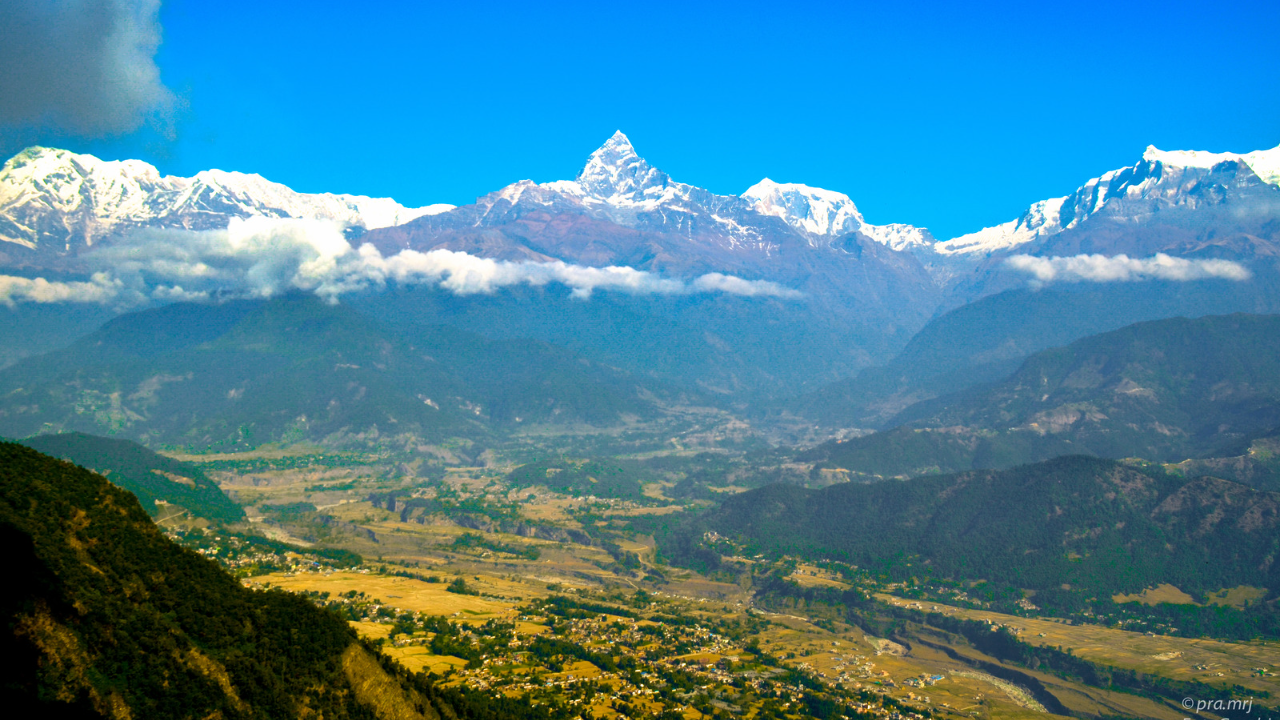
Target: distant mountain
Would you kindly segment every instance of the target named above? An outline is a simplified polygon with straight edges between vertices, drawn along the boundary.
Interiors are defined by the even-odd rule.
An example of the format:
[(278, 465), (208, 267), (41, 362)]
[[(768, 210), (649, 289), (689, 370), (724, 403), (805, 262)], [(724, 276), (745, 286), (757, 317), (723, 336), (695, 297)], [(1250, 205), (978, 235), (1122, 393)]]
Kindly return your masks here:
[[(870, 225), (850, 197), (831, 190), (765, 179), (738, 195), (721, 195), (674, 179), (645, 160), (620, 131), (592, 154), (574, 180), (517, 182), (461, 207), (404, 208), (393, 201), (334, 195), (302, 195), (253, 175), (207, 171), (189, 179), (165, 177), (137, 160), (111, 163), (64, 151), (32, 148), (9, 161), (0, 175), (0, 262), (22, 277), (0, 278), (0, 303), (37, 273), (66, 282), (86, 281), (93, 271), (109, 276), (114, 263), (147, 265), (122, 252), (96, 252), (72, 262), (86, 247), (122, 241), (131, 228), (224, 228), (234, 216), (299, 217), (334, 221), (387, 257), (403, 251), (453, 250), (489, 260), (626, 268), (689, 281), (702, 277), (715, 291), (658, 295), (624, 289), (600, 290), (587, 302), (566, 302), (555, 283), (534, 288), (506, 287), (484, 297), (442, 298), (438, 288), (391, 287), (382, 297), (348, 297), (383, 322), (400, 323), (399, 316), (450, 316), (462, 327), (497, 338), (532, 337), (633, 372), (643, 372), (755, 403), (811, 391), (787, 410), (826, 424), (864, 426), (880, 422), (904, 405), (997, 376), (1030, 352), (1129, 322), (1181, 314), (1277, 311), (1280, 301), (1280, 148), (1246, 154), (1148, 151), (1134, 165), (1102, 174), (1064, 197), (1040, 201), (1009, 223), (941, 242), (910, 224)], [(954, 346), (976, 352), (940, 374), (929, 368), (928, 333), (898, 361), (845, 386), (824, 387), (870, 366), (887, 364), (929, 321), (951, 322), (946, 313), (992, 295), (1074, 283), (1110, 287), (1035, 296), (1047, 316), (1066, 320), (1020, 331), (970, 322), (975, 331)], [(99, 320), (90, 312), (45, 323), (44, 314), (19, 303), (0, 333), (0, 364), (57, 345)], [(1124, 298), (1119, 322), (1077, 322), (1072, 304), (1103, 296)], [(1175, 269), (1131, 283), (1120, 266), (1134, 262), (1161, 263)], [(745, 280), (774, 282), (784, 294), (723, 293), (725, 286)], [(1231, 279), (1206, 279), (1184, 269), (1205, 261), (1228, 261)], [(1220, 294), (1224, 302), (1168, 302), (1170, 291), (1179, 296)], [(133, 285), (146, 285), (155, 267), (131, 275)], [(184, 248), (183, 263), (198, 260), (199, 248)], [(362, 275), (350, 287), (383, 286)], [(57, 302), (57, 293), (30, 291), (42, 301)], [(165, 290), (182, 297), (177, 278)], [(147, 298), (145, 286), (129, 297)]]
[(870, 325), (921, 324), (937, 301), (938, 289), (923, 265), (911, 254), (898, 249), (932, 242), (926, 231), (904, 225), (868, 226), (850, 199), (841, 194), (801, 185), (779, 185), (766, 180), (739, 196), (720, 195), (676, 181), (641, 158), (620, 131), (590, 156), (575, 180), (538, 184), (524, 180), (478, 199), (476, 203), (369, 233), (363, 238), (388, 255), (406, 249), (424, 251), (441, 248), (506, 260), (558, 261), (591, 266), (622, 266), (685, 277), (717, 272), (746, 278), (771, 280), (806, 293), (811, 311), (856, 318)]
[[(1163, 226), (1188, 219), (1185, 212), (1229, 208), (1238, 214), (1228, 226), (1248, 225), (1274, 218), (1280, 184), (1280, 147), (1244, 154), (1185, 151), (1164, 152), (1149, 145), (1140, 162), (1091, 179), (1070, 195), (1036, 202), (1018, 219), (939, 243), (936, 250), (945, 255), (990, 254), (1017, 252), (1066, 255), (1081, 252), (1125, 252), (1131, 255), (1145, 255), (1168, 248), (1170, 241), (1139, 230), (1142, 225)], [(1189, 223), (1173, 242), (1187, 242), (1196, 231), (1212, 231), (1211, 222)], [(1126, 229), (1138, 236), (1125, 238), (1119, 235)], [(1097, 236), (1101, 230), (1110, 246)], [(1222, 213), (1214, 212), (1213, 219), (1220, 221)], [(1147, 249), (1132, 243), (1140, 239)]]
[(749, 556), (758, 553), (839, 559), (872, 570), (911, 563), (910, 575), (926, 574), (959, 582), (981, 580), (1042, 592), (1068, 587), (1105, 597), (1169, 583), (1195, 595), (1243, 585), (1280, 590), (1280, 579), (1274, 563), (1280, 519), (1280, 494), (1259, 491), (1237, 483), (1208, 477), (1189, 480), (1157, 472), (1145, 472), (1108, 460), (1075, 456), (999, 471), (980, 471), (896, 481), (836, 484), (817, 491), (779, 483), (729, 497), (663, 542), (665, 551), (684, 556), (697, 547), (715, 546), (717, 535), (734, 544), (734, 554)]
[(253, 174), (207, 170), (191, 178), (161, 176), (156, 168), (139, 160), (105, 162), (93, 156), (34, 146), (7, 160), (0, 172), (0, 259), (15, 263), (44, 263), (55, 257), (79, 251), (123, 231), (144, 227), (201, 229), (222, 228), (234, 217), (312, 218), (338, 222), (356, 232), (399, 224), (415, 218), (452, 209), (448, 204), (408, 209), (389, 199), (347, 195), (299, 193)]
[(0, 690), (10, 711), (19, 717), (90, 718), (289, 717), (437, 719), (441, 717), (489, 718), (501, 715), (487, 706), (471, 706), (454, 691), (438, 691), (424, 675), (413, 675), (381, 660), (336, 613), (319, 609), (301, 595), (247, 590), (215, 563), (166, 539), (131, 495), (86, 470), (15, 444), (0, 443), (0, 532), (8, 576), (0, 595), (0, 657), (4, 659)]
[(1140, 323), (1034, 354), (1006, 379), (912, 405), (895, 418), (896, 429), (816, 448), (810, 457), (857, 472), (889, 476), (988, 467), (1004, 467), (1070, 453), (1086, 453), (1110, 458), (1139, 457), (1162, 462), (1178, 462), (1188, 458), (1240, 455), (1254, 438), (1267, 436), (1280, 426), (1280, 316), (1235, 315), (1191, 319), (1177, 318)]
[(329, 305), (315, 297), (296, 295), (262, 301), (236, 301), (218, 305), (178, 304), (122, 316), (69, 348), (27, 360), (0, 373), (0, 433), (16, 438), (49, 431), (78, 431), (202, 449), (252, 447), (265, 443), (308, 439), (366, 446), (399, 437), (441, 441), (451, 437), (486, 439), (508, 428), (535, 425), (613, 424), (661, 415), (660, 403), (681, 398), (667, 388), (579, 358), (563, 350), (532, 341), (491, 341), (451, 328), (425, 328), (410, 342), (382, 330), (370, 319), (342, 305)]
[(1141, 323), (1032, 355), (1017, 372), (997, 384), (914, 406), (899, 417), (917, 427), (965, 426), (1063, 437), (1102, 456), (1134, 455), (1160, 461), (1215, 455), (1247, 445), (1249, 440), (1280, 426), (1280, 316), (1251, 316), (1242, 314), (1189, 320), (1178, 318)]
[(786, 406), (789, 411), (832, 427), (882, 428), (908, 406), (981, 383), (996, 382), (1014, 371), (1033, 353), (1143, 321), (1174, 317), (1199, 317), (1245, 310), (1254, 313), (1280, 313), (1280, 293), (1269, 292), (1263, 284), (1208, 279), (1193, 283), (1154, 280), (1141, 283), (1067, 283), (1039, 288), (1020, 288), (984, 297), (932, 319), (889, 364), (862, 370), (857, 376), (820, 387)]
[[(1068, 196), (1037, 202), (1019, 219), (935, 245), (941, 268), (950, 273), (947, 303), (957, 304), (1024, 285), (1036, 276), (1010, 271), (1010, 258), (1018, 254), (1040, 258), (1089, 256), (1147, 258), (1161, 254), (1184, 260), (1225, 260), (1238, 263), (1254, 275), (1244, 283), (1273, 299), (1280, 295), (1280, 206), (1280, 148), (1240, 155), (1190, 151), (1162, 152), (1150, 146), (1139, 163), (1095, 177)], [(1094, 266), (1093, 282), (1113, 278), (1095, 257), (1080, 265), (1086, 273)], [(1075, 281), (1081, 278), (1067, 274), (1059, 280)]]

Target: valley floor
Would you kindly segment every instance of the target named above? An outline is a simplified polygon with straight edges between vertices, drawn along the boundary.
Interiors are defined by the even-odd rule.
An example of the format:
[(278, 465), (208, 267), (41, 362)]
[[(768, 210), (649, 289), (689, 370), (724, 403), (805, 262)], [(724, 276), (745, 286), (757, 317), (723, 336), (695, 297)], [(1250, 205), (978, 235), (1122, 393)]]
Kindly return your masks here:
[[(876, 636), (837, 607), (769, 595), (742, 577), (710, 576), (658, 563), (651, 538), (625, 529), (637, 517), (676, 517), (705, 506), (707, 501), (670, 499), (674, 484), (657, 478), (632, 497), (555, 492), (544, 486), (512, 486), (506, 467), (412, 467), (354, 458), (281, 453), (184, 457), (200, 463), (248, 511), (250, 522), (238, 529), (288, 542), (271, 551), (250, 547), (231, 533), (176, 519), (169, 523), (172, 534), (222, 562), (249, 586), (301, 593), (343, 614), (362, 635), (382, 643), (383, 651), (411, 670), (434, 673), (445, 683), (522, 697), (572, 715), (606, 718), (643, 715), (697, 719), (719, 715), (758, 718), (833, 717), (837, 709), (869, 716), (1014, 718), (1071, 715), (1167, 718), (1196, 717), (1164, 697), (1118, 692), (1003, 662), (956, 636), (924, 624), (898, 623), (890, 636)], [(1280, 694), (1273, 672), (1280, 666), (1280, 649), (1270, 644), (1231, 643), (1160, 636), (968, 609), (879, 593), (880, 607), (975, 620), (1010, 629), (1025, 643), (1061, 648), (1096, 663), (1172, 680), (1241, 686), (1264, 703)], [(792, 562), (758, 570), (792, 568), (786, 580), (800, 588), (848, 589), (846, 580), (821, 568)], [(327, 549), (350, 551), (364, 557), (361, 565)], [(740, 492), (731, 482), (715, 492)]]

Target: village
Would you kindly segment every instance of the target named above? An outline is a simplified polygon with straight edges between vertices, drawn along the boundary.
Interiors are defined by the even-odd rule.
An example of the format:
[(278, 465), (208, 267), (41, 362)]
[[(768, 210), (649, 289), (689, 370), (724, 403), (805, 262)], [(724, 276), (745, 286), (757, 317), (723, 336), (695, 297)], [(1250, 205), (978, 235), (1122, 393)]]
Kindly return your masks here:
[[(924, 674), (895, 683), (888, 672), (877, 668), (874, 654), (852, 654), (856, 647), (836, 641), (816, 668), (818, 642), (777, 656), (759, 645), (773, 623), (754, 612), (725, 613), (726, 607), (695, 608), (689, 599), (639, 592), (633, 594), (582, 592), (552, 595), (518, 604), (495, 604), (496, 596), (475, 590), (485, 584), (430, 582), (391, 577), (399, 589), (418, 582), (433, 586), (436, 601), (454, 594), (459, 609), (445, 616), (402, 609), (422, 599), (401, 595), (382, 599), (354, 589), (336, 595), (330, 591), (299, 590), (318, 603), (343, 615), (358, 631), (411, 670), (434, 673), (444, 686), (458, 685), (517, 697), (595, 718), (636, 717), (697, 718), (741, 715), (755, 718), (840, 717), (924, 718), (936, 715), (928, 697), (905, 689), (930, 687), (944, 677)], [(246, 581), (250, 587), (303, 588), (346, 582), (343, 573), (304, 570)]]

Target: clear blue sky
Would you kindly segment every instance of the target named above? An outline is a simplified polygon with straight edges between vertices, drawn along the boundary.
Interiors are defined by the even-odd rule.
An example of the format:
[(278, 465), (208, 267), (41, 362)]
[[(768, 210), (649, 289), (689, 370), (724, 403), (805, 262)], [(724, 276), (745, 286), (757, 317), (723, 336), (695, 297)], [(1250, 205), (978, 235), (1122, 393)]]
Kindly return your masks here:
[(1280, 145), (1280, 3), (837, 3), (359, 3), (167, 0), (160, 13), (164, 39), (156, 59), (164, 83), (180, 100), (170, 139), (151, 129), (99, 140), (47, 133), (36, 140), (112, 158), (140, 157), (167, 173), (188, 175), (207, 167), (255, 172), (300, 190), (391, 196), (406, 204), (462, 203), (524, 177), (540, 181), (574, 177), (587, 155), (618, 128), (627, 133), (641, 154), (678, 180), (736, 195), (764, 176), (847, 192), (872, 223), (906, 222), (929, 227), (941, 239), (1013, 218), (1033, 200), (1067, 193), (1092, 175), (1135, 162), (1148, 143), (1162, 148), (1244, 151)]

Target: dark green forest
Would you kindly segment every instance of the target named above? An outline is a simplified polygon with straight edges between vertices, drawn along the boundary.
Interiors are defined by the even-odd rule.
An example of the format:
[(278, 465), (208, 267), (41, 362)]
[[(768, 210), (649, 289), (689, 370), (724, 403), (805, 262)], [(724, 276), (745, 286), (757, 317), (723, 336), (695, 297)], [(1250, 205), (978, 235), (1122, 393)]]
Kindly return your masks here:
[(228, 524), (244, 519), (244, 510), (229, 498), (198, 466), (165, 457), (131, 441), (105, 438), (74, 432), (54, 435), (42, 435), (24, 440), (22, 444), (44, 453), (99, 472), (115, 484), (133, 493), (147, 512), (155, 518), (167, 513), (157, 501), (178, 506), (196, 516)]

